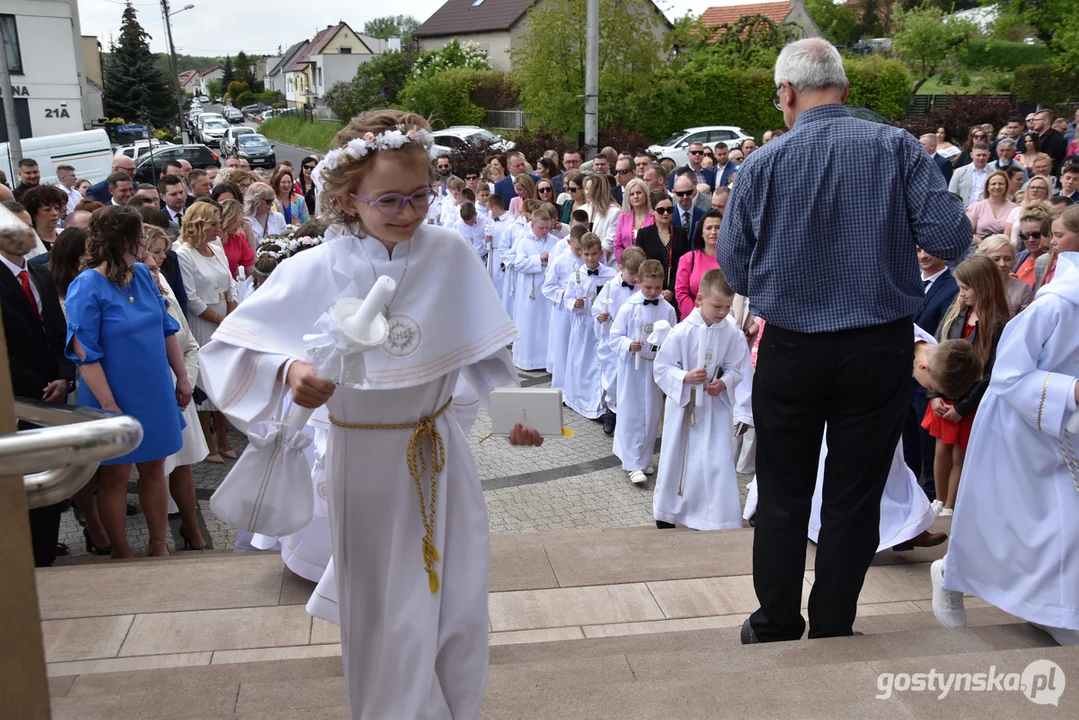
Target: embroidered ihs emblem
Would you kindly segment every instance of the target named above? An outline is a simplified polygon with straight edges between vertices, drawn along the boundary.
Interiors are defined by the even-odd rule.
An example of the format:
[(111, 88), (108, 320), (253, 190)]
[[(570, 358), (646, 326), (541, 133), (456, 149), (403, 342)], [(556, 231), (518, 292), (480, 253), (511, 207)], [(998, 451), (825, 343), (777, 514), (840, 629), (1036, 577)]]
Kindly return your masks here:
[(422, 338), (420, 327), (416, 321), (408, 316), (400, 314), (391, 315), (388, 321), (389, 329), (388, 337), (383, 347), (384, 351), (388, 354), (395, 357), (406, 357), (414, 353), (419, 348)]

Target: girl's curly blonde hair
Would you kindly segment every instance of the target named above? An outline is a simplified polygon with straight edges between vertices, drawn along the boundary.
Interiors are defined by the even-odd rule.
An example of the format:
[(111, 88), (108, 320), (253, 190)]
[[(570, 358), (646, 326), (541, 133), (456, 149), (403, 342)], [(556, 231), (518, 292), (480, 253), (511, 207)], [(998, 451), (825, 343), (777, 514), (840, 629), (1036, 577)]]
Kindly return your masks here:
[[(360, 218), (344, 209), (337, 200), (339, 195), (346, 194), (356, 188), (370, 168), (374, 157), (381, 152), (418, 153), (428, 160), (429, 184), (434, 182), (435, 174), (424, 148), (420, 143), (410, 142), (395, 150), (380, 150), (357, 160), (351, 159), (341, 163), (332, 170), (323, 168), (322, 175), (323, 187), (320, 195), (323, 212), (332, 222), (340, 222), (362, 235), (364, 231)], [(430, 124), (422, 116), (406, 111), (384, 109), (367, 111), (352, 119), (349, 124), (338, 132), (331, 144), (330, 150), (344, 147), (352, 140), (364, 137), (368, 132), (376, 135), (401, 126), (411, 129), (431, 131)]]

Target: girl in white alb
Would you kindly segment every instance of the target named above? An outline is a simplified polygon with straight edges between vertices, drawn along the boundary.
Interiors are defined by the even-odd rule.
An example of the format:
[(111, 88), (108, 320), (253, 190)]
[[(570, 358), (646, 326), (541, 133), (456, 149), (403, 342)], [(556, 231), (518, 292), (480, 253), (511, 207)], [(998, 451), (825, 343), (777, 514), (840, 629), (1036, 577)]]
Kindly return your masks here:
[[(335, 220), (324, 244), (287, 261), (221, 327), (200, 355), (206, 391), (241, 429), (273, 418), (287, 389), (296, 405), (313, 408), (325, 405), (329, 422), (325, 460), (326, 490), (338, 594), (344, 673), (352, 718), (476, 718), (480, 716), (487, 670), (487, 604), (489, 531), (484, 500), (468, 444), (450, 409), (458, 377), (463, 374), (482, 402), (494, 387), (516, 385), (517, 377), (504, 347), (517, 336), (471, 247), (457, 233), (424, 223), (431, 192), (427, 150), (433, 142), (425, 119), (402, 111), (372, 111), (352, 120), (335, 138), (335, 145), (313, 173), (326, 209)], [(365, 355), (362, 384), (337, 386), (318, 377), (305, 358), (304, 336), (339, 299), (365, 297), (381, 275), (396, 280), (396, 290), (386, 308), (390, 340)], [(539, 434), (517, 426), (509, 437), (512, 444), (540, 444)]]

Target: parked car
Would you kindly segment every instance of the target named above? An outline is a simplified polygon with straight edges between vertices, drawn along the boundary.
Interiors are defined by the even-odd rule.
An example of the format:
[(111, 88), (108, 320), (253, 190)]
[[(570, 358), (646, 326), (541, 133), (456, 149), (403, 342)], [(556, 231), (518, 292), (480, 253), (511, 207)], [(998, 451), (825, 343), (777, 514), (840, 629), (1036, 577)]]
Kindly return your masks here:
[(435, 145), (432, 151), (434, 155), (447, 154), (456, 148), (483, 143), (489, 143), (492, 151), (505, 152), (511, 150), (515, 147), (514, 143), (498, 135), (477, 126), (453, 126), (433, 133)]
[(141, 140), (134, 143), (122, 145), (117, 148), (117, 153), (122, 153), (130, 157), (137, 159), (150, 152), (152, 147), (155, 152), (164, 147), (172, 146), (173, 143), (166, 141), (154, 139), (150, 140)]
[(203, 144), (212, 145), (218, 145), (224, 135), (230, 127), (230, 123), (226, 120), (222, 119), (201, 120), (199, 138)]
[(250, 117), (254, 117), (261, 114), (267, 110), (270, 109), (269, 106), (261, 102), (252, 104), (241, 107), (241, 113), (245, 116)]
[(273, 117), (287, 113), (287, 108), (268, 108), (259, 115), (254, 118), (255, 122), (260, 123)]
[[(91, 130), (23, 138), (21, 142), (23, 157), (36, 159), (39, 164), (42, 184), (57, 184), (55, 167), (64, 164), (74, 166), (78, 178), (97, 182), (109, 176), (113, 154), (108, 135), (104, 129), (98, 128)], [(11, 168), (17, 167), (17, 161), (12, 164), (9, 143), (0, 143), (0, 165), (14, 181), (19, 182)]]
[(647, 150), (659, 160), (670, 159), (679, 167), (687, 164), (687, 149), (690, 144), (699, 142), (713, 149), (718, 142), (724, 142), (730, 147), (752, 137), (738, 126), (705, 126), (690, 128), (675, 133), (662, 143), (650, 146)]
[(206, 103), (210, 102), (210, 98), (206, 95), (202, 95), (197, 98), (201, 103)]
[(228, 122), (234, 124), (243, 122), (243, 115), (240, 110), (233, 107), (225, 107), (222, 114)]
[(236, 148), (236, 139), (243, 135), (256, 133), (254, 129), (247, 126), (242, 125), (240, 126), (233, 126), (228, 129), (220, 142), (220, 146), (221, 154), (226, 158), (235, 154)]
[(240, 158), (246, 159), (251, 167), (265, 167), (272, 168), (276, 167), (276, 155), (274, 151), (275, 146), (263, 135), (255, 133), (248, 133), (237, 136), (235, 140), (235, 155)]
[(141, 183), (157, 183), (166, 161), (183, 159), (188, 161), (193, 168), (220, 167), (220, 157), (207, 146), (200, 144), (187, 144), (170, 146), (146, 155), (136, 161), (135, 180)]

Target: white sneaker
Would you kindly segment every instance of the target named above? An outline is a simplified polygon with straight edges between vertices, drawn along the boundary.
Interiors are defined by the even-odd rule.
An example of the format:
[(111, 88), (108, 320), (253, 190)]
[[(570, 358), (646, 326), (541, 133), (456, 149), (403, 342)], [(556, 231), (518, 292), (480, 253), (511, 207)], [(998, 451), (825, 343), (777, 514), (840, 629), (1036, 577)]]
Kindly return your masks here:
[(942, 517), (948, 517), (953, 516), (954, 510), (950, 508), (942, 508), (937, 516)]
[(931, 502), (931, 508), (934, 514), (935, 515), (939, 515), (941, 510), (943, 509), (943, 502), (938, 499)]
[(956, 591), (951, 591), (944, 588), (943, 583), (943, 559), (938, 559), (931, 564), (932, 602), (934, 616), (940, 625), (945, 628), (952, 629), (966, 627), (966, 617), (963, 593)]
[(636, 470), (629, 473), (629, 479), (633, 484), (638, 485), (642, 485), (647, 482), (647, 478), (644, 472)]
[(655, 465), (650, 465), (643, 470), (644, 474), (650, 476), (655, 474), (656, 470)]

